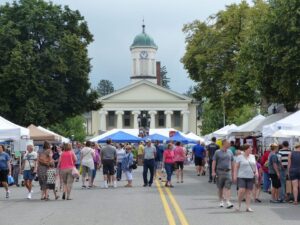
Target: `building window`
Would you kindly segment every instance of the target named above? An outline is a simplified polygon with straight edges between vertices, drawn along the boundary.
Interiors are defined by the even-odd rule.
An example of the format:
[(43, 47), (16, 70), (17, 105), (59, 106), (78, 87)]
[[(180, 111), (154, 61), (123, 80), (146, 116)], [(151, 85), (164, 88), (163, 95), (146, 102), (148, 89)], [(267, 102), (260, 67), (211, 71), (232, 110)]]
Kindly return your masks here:
[(136, 59), (133, 59), (133, 75), (136, 76), (137, 75), (136, 66)]
[(165, 127), (165, 116), (164, 111), (158, 111), (158, 126), (161, 127)]
[(181, 127), (181, 115), (180, 111), (174, 111), (173, 116), (173, 118), (174, 122), (173, 120), (174, 126), (175, 127)]
[(125, 111), (124, 114), (124, 126), (126, 127), (130, 127), (131, 123), (130, 118), (131, 120), (131, 112), (129, 111)]
[(109, 111), (108, 114), (108, 126), (110, 127), (114, 127), (115, 125), (115, 111)]

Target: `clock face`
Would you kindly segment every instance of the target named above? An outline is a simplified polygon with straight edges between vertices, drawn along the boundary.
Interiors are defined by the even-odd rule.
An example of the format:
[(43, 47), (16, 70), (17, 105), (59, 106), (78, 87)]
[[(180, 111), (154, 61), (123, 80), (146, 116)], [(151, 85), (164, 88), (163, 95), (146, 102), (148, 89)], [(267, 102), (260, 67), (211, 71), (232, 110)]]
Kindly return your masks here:
[(140, 53), (140, 57), (141, 59), (145, 59), (148, 58), (148, 54), (147, 51), (141, 51)]

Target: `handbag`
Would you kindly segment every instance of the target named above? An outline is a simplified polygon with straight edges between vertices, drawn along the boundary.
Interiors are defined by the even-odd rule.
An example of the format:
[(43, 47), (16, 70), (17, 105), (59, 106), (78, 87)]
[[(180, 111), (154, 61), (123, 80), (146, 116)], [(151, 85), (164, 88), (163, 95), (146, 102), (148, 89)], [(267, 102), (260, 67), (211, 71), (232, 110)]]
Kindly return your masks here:
[(133, 164), (128, 167), (131, 169), (135, 169), (133, 170), (137, 169), (137, 161), (133, 161)]
[(8, 185), (13, 185), (14, 183), (14, 179), (10, 174), (7, 178), (7, 181)]
[(72, 176), (75, 178), (79, 178), (80, 176), (79, 172), (76, 167), (73, 167), (72, 170)]
[[(72, 174), (73, 178), (79, 178), (80, 176), (80, 174), (76, 167), (75, 167), (73, 163)], [(71, 162), (73, 162), (73, 159), (71, 154), (70, 158), (71, 156)]]

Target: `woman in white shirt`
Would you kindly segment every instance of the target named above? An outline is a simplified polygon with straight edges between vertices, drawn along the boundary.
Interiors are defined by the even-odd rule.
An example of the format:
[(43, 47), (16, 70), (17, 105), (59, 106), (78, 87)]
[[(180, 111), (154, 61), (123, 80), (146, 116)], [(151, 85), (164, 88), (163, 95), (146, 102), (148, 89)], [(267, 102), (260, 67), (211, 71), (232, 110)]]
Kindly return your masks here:
[(237, 182), (238, 188), (239, 188), (238, 193), (238, 206), (237, 211), (240, 211), (241, 204), (242, 200), (246, 194), (245, 200), (246, 198), (246, 211), (249, 212), (253, 212), (253, 211), (250, 207), (251, 198), (251, 194), (255, 182), (255, 178), (258, 177), (258, 172), (257, 170), (255, 157), (252, 153), (252, 148), (250, 145), (246, 144), (241, 147), (241, 149), (244, 153), (238, 156), (237, 155), (234, 171), (234, 182)]
[(92, 175), (94, 168), (94, 157), (95, 153), (94, 149), (91, 148), (91, 142), (89, 141), (87, 141), (85, 146), (81, 151), (81, 158), (82, 176), (82, 188), (86, 188), (85, 182), (86, 176), (87, 174), (88, 176), (89, 183), (88, 188), (91, 188), (92, 186)]

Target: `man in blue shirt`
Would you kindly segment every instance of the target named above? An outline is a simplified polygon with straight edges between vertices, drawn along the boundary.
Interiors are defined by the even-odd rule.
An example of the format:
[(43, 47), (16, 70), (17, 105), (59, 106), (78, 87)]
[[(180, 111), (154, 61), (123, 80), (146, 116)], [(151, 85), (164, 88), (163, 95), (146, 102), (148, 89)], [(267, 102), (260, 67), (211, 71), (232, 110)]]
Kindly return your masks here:
[(194, 162), (195, 162), (196, 170), (198, 176), (203, 173), (203, 167), (205, 162), (204, 161), (206, 154), (205, 148), (201, 145), (200, 141), (199, 140), (195, 146), (194, 146), (192, 150), (193, 154)]

